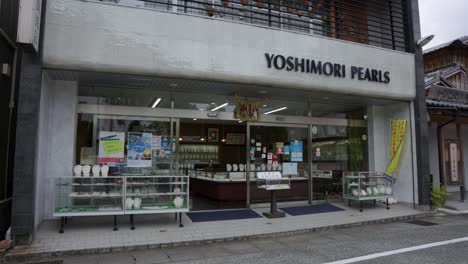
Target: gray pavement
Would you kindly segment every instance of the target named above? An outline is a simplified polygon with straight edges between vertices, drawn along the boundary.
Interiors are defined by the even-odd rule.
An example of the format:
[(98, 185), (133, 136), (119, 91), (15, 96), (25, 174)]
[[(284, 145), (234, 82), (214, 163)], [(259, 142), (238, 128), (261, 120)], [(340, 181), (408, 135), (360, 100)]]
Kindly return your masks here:
[[(234, 263), (266, 263), (270, 264), (281, 263), (324, 263), (357, 257), (457, 238), (468, 237), (468, 216), (462, 215), (460, 216), (439, 216), (422, 219), (437, 224), (432, 226), (424, 226), (401, 222), (360, 226), (348, 228), (263, 239), (256, 239), (195, 246), (186, 246), (131, 252), (75, 256), (62, 258), (65, 264), (82, 263), (90, 264), (151, 263), (219, 263), (227, 264)], [(468, 263), (468, 241), (454, 244), (440, 246), (353, 263)]]

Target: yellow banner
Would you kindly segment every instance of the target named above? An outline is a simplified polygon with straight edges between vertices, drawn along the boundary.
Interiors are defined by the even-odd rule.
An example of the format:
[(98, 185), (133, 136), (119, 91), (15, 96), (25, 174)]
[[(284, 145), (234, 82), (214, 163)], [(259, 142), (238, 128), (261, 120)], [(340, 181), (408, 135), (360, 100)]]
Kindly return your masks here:
[(392, 120), (391, 127), (390, 151), (390, 162), (385, 172), (385, 175), (390, 176), (398, 171), (398, 167), (402, 149), (403, 147), (403, 143), (407, 124), (407, 120)]

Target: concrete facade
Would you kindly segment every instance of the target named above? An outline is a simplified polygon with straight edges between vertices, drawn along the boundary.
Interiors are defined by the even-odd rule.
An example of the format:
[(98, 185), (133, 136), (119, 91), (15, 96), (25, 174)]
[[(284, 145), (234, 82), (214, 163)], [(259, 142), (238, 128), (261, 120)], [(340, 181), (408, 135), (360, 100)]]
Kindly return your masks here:
[(41, 100), (41, 112), (39, 132), (39, 141), (38, 152), (42, 154), (37, 156), (38, 163), (37, 170), (36, 199), (36, 214), (38, 218), (35, 224), (37, 227), (43, 219), (51, 219), (54, 208), (54, 179), (58, 177), (64, 177), (70, 175), (71, 169), (75, 163), (75, 148), (76, 120), (77, 114), (76, 110), (78, 90), (77, 82), (71, 81), (60, 81), (52, 80), (47, 77), (47, 73), (44, 73), (44, 77)]
[[(368, 105), (369, 170), (384, 171), (389, 162), (390, 123), (392, 119), (408, 119), (408, 128), (395, 188), (395, 198), (402, 203), (415, 204), (426, 204), (427, 192), (418, 192), (426, 187), (426, 183), (421, 184), (420, 168), (424, 171), (425, 165), (415, 161), (425, 157), (416, 149), (423, 143), (416, 144), (415, 137), (424, 136), (421, 105), (412, 103), (418, 94), (415, 88), (418, 59), (412, 54), (343, 41), (234, 22), (140, 8), (126, 7), (92, 1), (66, 0), (49, 0), (45, 9), (46, 15), (44, 31), (43, 65), (25, 55), (24, 60), (30, 59), (30, 67), (25, 68), (21, 85), (18, 125), (26, 127), (18, 132), (17, 148), (21, 149), (16, 156), (15, 186), (19, 186), (15, 193), (14, 211), (15, 233), (20, 243), (29, 243), (33, 240), (35, 231), (44, 219), (53, 219), (54, 201), (54, 178), (71, 176), (75, 158), (76, 124), (79, 86), (77, 81), (67, 81), (54, 79), (46, 73), (48, 69), (132, 74), (273, 86), (282, 88), (356, 95), (376, 98), (400, 100), (384, 106)], [(265, 53), (278, 54), (346, 65), (349, 74), (344, 78), (268, 68)], [(389, 71), (391, 79), (390, 83), (379, 83), (350, 79), (350, 66)]]
[[(275, 86), (289, 88), (324, 91), (377, 97), (381, 98), (411, 100), (415, 97), (415, 72), (414, 55), (355, 43), (257, 26), (190, 15), (101, 3), (72, 0), (48, 0), (45, 31), (44, 65), (49, 68), (127, 73), (210, 80)], [(268, 69), (264, 53), (277, 54), (347, 65), (347, 78), (342, 78), (291, 71)], [(350, 66), (356, 66), (390, 72), (391, 82), (386, 84), (351, 79)]]

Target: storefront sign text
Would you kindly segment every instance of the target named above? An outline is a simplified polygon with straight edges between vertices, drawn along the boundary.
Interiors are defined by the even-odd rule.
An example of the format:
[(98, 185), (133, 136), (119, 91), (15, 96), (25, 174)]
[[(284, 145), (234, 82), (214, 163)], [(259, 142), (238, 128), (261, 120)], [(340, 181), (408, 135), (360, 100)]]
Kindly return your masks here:
[(309, 59), (265, 53), (265, 56), (268, 68), (273, 68), (278, 70), (282, 70), (300, 72), (334, 77), (337, 78), (346, 78), (348, 75), (352, 79), (363, 81), (382, 83), (386, 84), (390, 82), (390, 73), (386, 71), (356, 66), (351, 66), (349, 72), (348, 72), (346, 64), (340, 64), (313, 60)]

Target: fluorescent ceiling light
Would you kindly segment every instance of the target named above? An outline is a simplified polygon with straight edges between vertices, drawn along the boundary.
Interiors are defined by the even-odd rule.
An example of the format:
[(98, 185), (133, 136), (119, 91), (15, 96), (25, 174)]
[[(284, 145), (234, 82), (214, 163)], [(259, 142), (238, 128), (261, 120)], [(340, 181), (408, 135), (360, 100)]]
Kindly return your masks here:
[(161, 102), (162, 98), (157, 98), (153, 104), (152, 107), (153, 108), (157, 107), (157, 105)]
[(287, 107), (280, 107), (282, 108), (275, 109), (264, 113), (265, 115), (273, 113), (287, 109)]
[(211, 111), (215, 111), (226, 106), (227, 105), (229, 104), (227, 103), (225, 103), (212, 109), (211, 110)]

